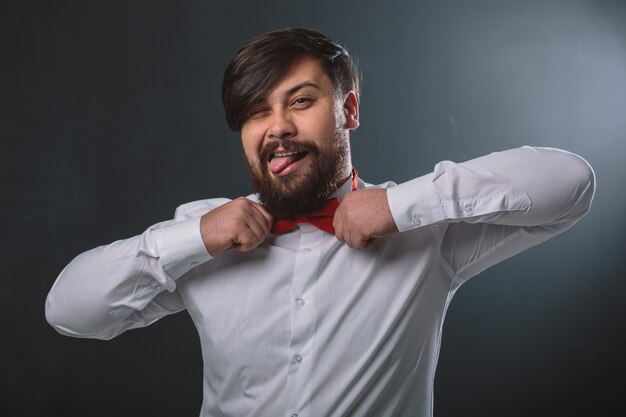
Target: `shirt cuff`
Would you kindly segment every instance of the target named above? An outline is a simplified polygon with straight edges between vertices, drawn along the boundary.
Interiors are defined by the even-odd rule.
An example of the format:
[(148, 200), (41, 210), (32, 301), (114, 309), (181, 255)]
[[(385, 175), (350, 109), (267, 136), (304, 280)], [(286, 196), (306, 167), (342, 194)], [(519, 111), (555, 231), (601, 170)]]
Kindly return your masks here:
[(441, 220), (441, 211), (442, 201), (438, 193), (436, 192), (432, 183), (433, 179), (433, 174), (431, 173), (387, 189), (387, 196), (390, 209), (392, 216), (399, 231), (403, 232)]
[(178, 222), (159, 229), (155, 230), (155, 239), (157, 248), (162, 266), (168, 277), (174, 280), (178, 278), (194, 267), (213, 258), (208, 252), (201, 237), (200, 228), (200, 217)]

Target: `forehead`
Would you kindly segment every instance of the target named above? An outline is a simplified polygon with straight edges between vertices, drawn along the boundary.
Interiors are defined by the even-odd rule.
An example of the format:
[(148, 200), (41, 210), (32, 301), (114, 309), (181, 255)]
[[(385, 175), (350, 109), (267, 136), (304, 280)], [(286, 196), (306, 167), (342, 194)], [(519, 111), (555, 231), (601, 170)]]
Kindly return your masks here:
[[(323, 68), (321, 62), (317, 59), (310, 57), (304, 57), (295, 61), (279, 81), (272, 87), (268, 91), (264, 97), (264, 100), (269, 101), (273, 99), (283, 98), (285, 95), (289, 95), (293, 89), (299, 86), (308, 86), (317, 89), (325, 93), (333, 93), (334, 90), (332, 81)], [(308, 85), (313, 84), (313, 86)]]

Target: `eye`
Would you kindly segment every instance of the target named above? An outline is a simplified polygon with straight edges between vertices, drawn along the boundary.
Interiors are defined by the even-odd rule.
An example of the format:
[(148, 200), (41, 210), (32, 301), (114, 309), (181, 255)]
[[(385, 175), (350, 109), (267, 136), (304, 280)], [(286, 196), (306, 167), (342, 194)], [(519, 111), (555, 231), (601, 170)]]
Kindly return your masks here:
[(312, 98), (308, 97), (299, 97), (292, 101), (292, 107), (294, 107), (297, 109), (303, 109), (307, 108), (312, 104), (314, 100)]
[(264, 108), (260, 107), (262, 108), (255, 108), (251, 110), (246, 113), (246, 119), (258, 117), (262, 116), (267, 110), (268, 109)]

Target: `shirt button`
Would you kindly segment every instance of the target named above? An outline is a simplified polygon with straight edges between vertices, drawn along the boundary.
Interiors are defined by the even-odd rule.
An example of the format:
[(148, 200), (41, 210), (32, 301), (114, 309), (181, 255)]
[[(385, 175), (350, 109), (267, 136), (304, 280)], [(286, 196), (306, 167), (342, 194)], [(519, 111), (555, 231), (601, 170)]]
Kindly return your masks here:
[(300, 354), (296, 354), (294, 357), (295, 361), (299, 363), (301, 363), (303, 359), (303, 358)]
[(296, 303), (299, 307), (303, 307), (305, 303), (304, 299), (300, 298), (298, 298), (296, 299)]
[(418, 226), (422, 223), (421, 222), (417, 216), (413, 216), (411, 219), (411, 223), (416, 226)]
[(291, 417), (299, 417), (299, 414), (295, 413), (294, 414), (293, 413)]

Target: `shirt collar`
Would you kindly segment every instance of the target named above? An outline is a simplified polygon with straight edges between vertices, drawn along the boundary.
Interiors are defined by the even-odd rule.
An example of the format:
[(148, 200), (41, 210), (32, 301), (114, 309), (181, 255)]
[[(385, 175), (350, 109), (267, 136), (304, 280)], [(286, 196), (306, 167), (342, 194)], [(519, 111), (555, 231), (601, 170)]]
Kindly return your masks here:
[[(341, 202), (343, 198), (348, 192), (352, 191), (352, 183), (353, 177), (351, 176), (333, 193), (329, 196), (329, 199), (336, 198), (338, 198), (340, 202)], [(357, 189), (362, 188), (362, 186), (360, 178), (357, 178), (358, 182), (357, 187)]]

